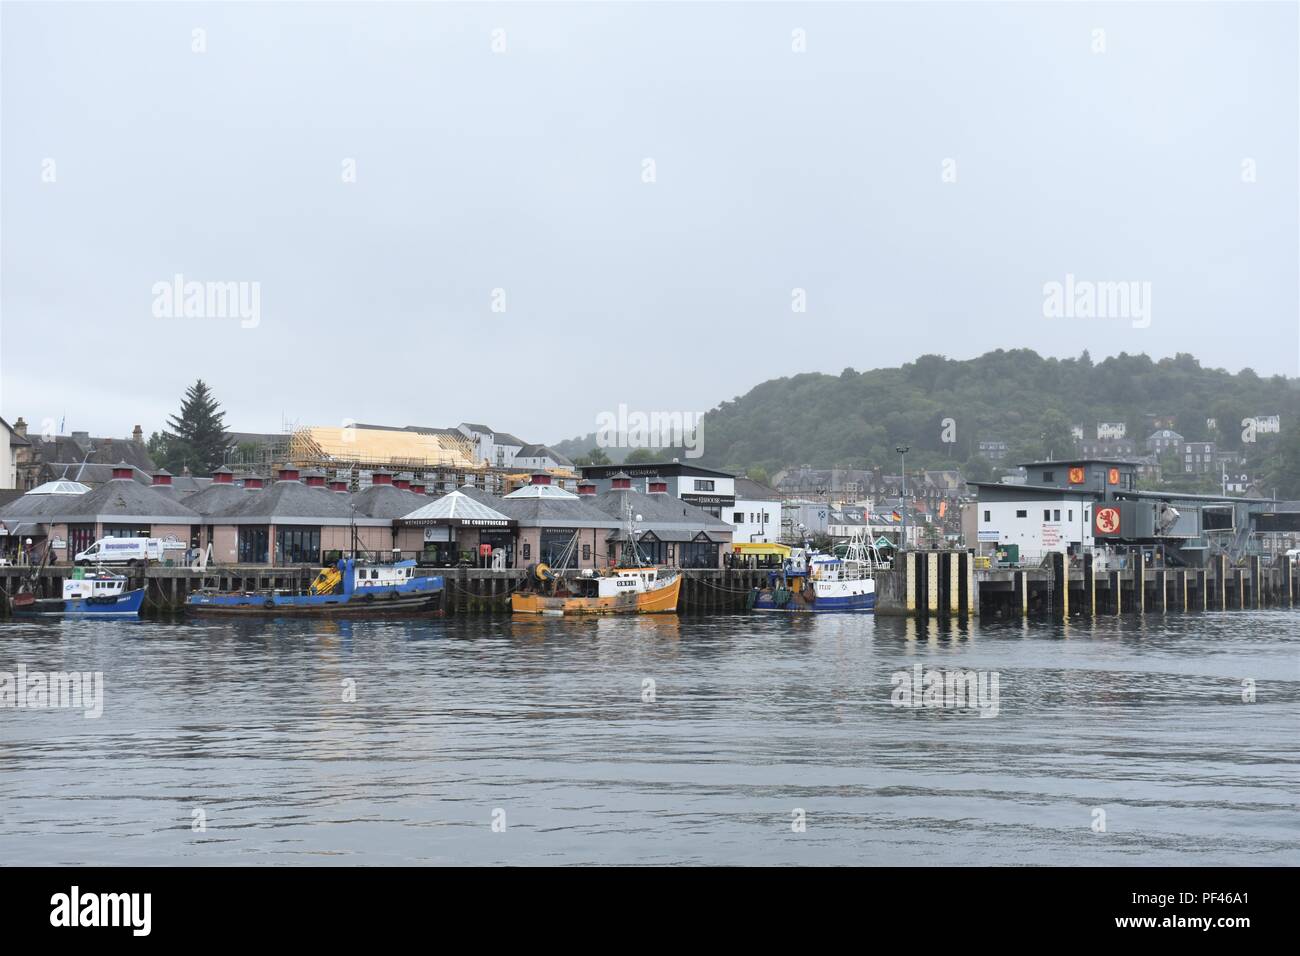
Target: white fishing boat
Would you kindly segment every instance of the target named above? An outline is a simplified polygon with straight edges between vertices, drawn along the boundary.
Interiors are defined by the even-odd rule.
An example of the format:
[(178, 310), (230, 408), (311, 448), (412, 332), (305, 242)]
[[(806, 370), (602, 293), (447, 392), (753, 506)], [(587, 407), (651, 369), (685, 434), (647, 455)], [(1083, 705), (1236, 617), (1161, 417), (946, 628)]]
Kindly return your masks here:
[(867, 612), (875, 610), (875, 572), (885, 565), (873, 543), (862, 530), (852, 538), (843, 555), (814, 553), (792, 557), (781, 566), (770, 570), (766, 586), (753, 589), (747, 603), (751, 609), (768, 612), (801, 613)]

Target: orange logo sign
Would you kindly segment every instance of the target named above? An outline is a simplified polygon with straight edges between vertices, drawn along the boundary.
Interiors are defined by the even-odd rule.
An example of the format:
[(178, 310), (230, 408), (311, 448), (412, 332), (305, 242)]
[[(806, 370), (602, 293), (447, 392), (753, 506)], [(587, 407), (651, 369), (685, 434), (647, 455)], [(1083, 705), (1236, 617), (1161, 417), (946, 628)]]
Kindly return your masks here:
[(1120, 512), (1118, 508), (1106, 507), (1096, 509), (1095, 516), (1095, 526), (1097, 534), (1117, 534), (1120, 529)]
[(1108, 480), (1110, 485), (1118, 485), (1120, 482), (1120, 472), (1118, 468), (1110, 468), (1108, 474)]
[(1085, 480), (1085, 469), (1080, 467), (1073, 467), (1069, 469), (1068, 478), (1070, 484), (1082, 484)]

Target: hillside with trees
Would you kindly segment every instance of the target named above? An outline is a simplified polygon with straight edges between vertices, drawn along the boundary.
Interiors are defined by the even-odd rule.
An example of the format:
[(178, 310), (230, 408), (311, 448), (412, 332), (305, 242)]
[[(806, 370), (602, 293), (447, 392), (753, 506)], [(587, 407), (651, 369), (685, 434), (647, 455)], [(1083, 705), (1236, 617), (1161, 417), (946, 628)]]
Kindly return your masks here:
[[(1081, 425), (1090, 440), (1099, 421), (1124, 423), (1141, 450), (1155, 418), (1170, 419), (1187, 441), (1216, 441), (1221, 450), (1243, 450), (1254, 473), (1283, 496), (1300, 497), (1300, 384), (1281, 375), (1263, 378), (1248, 369), (1235, 373), (1203, 366), (1187, 353), (1156, 361), (1145, 355), (1122, 354), (1094, 363), (1086, 351), (1074, 359), (1045, 358), (1030, 350), (996, 350), (966, 361), (928, 354), (900, 367), (857, 372), (849, 367), (838, 375), (810, 373), (767, 381), (711, 410), (704, 418), (702, 464), (744, 472), (760, 468), (768, 472), (802, 464), (818, 467), (882, 467), (896, 470), (898, 444), (909, 446), (908, 466), (920, 468), (960, 467), (971, 480), (992, 477), (993, 467), (978, 454), (978, 440), (1007, 441), (1008, 462), (1072, 456), (1071, 425)], [(1256, 442), (1243, 442), (1243, 418), (1280, 415), (1281, 435), (1258, 435)], [(594, 434), (555, 445), (571, 457), (585, 455), (596, 443)]]

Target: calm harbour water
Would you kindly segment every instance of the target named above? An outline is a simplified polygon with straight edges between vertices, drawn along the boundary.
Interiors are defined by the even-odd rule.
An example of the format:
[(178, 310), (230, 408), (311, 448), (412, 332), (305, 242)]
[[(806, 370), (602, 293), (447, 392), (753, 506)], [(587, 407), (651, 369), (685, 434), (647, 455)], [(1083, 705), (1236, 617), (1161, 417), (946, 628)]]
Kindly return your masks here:
[[(670, 864), (1300, 864), (1300, 611), (1107, 619), (1092, 625), (933, 623), (855, 616), (747, 616), (574, 620), (455, 619), (376, 622), (215, 621), (0, 624), (0, 669), (104, 671), (104, 716), (86, 720), (79, 711), (0, 709), (0, 862), (35, 864)], [(897, 708), (891, 702), (891, 675), (916, 665), (998, 672), (1000, 714)], [(1256, 702), (1241, 701), (1244, 678), (1257, 681)], [(796, 807), (806, 812), (806, 832), (791, 830)], [(1094, 807), (1105, 810), (1106, 832), (1094, 832)], [(642, 702), (644, 680), (654, 680), (655, 702)], [(345, 680), (355, 680), (356, 702), (343, 701)], [(195, 809), (206, 816), (206, 832), (192, 829)], [(505, 832), (492, 830), (497, 809), (504, 811)]]

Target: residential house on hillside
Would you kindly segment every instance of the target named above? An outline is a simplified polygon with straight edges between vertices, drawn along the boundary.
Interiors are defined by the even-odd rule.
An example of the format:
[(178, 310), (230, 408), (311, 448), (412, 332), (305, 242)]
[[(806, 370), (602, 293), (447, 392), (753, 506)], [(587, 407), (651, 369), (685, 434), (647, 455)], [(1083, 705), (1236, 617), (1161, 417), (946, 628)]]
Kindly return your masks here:
[(1218, 446), (1212, 440), (1201, 442), (1184, 442), (1180, 452), (1184, 474), (1191, 474), (1196, 475), (1214, 473)]
[(1181, 434), (1168, 428), (1162, 428), (1152, 433), (1146, 440), (1145, 445), (1147, 450), (1157, 457), (1164, 455), (1167, 451), (1176, 450), (1183, 444), (1184, 439)]
[(855, 499), (868, 494), (873, 475), (873, 471), (862, 469), (834, 468), (813, 468), (806, 464), (796, 468), (782, 469), (772, 476), (773, 487), (784, 496), (795, 497), (817, 497), (831, 499)]

